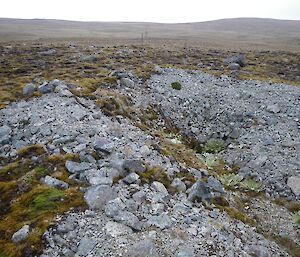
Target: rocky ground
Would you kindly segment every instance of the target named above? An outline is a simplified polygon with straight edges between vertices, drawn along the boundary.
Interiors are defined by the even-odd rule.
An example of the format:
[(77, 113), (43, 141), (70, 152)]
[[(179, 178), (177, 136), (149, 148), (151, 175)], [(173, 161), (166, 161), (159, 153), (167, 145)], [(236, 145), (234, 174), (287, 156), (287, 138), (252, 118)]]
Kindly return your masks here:
[[(41, 256), (239, 256), (299, 256), (300, 248), (299, 229), (293, 219), (294, 212), (299, 211), (300, 183), (299, 99), (300, 91), (298, 87), (281, 84), (274, 84), (258, 81), (245, 81), (235, 80), (226, 76), (216, 77), (203, 73), (155, 67), (157, 74), (145, 83), (130, 74), (115, 72), (110, 75), (117, 79), (117, 86), (107, 90), (99, 89), (89, 98), (78, 97), (76, 86), (65, 84), (58, 79), (38, 86), (32, 84), (25, 86), (23, 93), (31, 96), (37, 89), (42, 96), (13, 103), (1, 110), (0, 145), (0, 154), (3, 160), (12, 160), (19, 157), (26, 147), (41, 146), (46, 156), (76, 154), (76, 158), (65, 160), (63, 164), (67, 177), (57, 176), (57, 171), (40, 177), (40, 182), (48, 187), (62, 191), (67, 190), (75, 184), (78, 191), (83, 193), (88, 208), (84, 211), (72, 211), (55, 217), (55, 223), (42, 235), (45, 245)], [(19, 231), (10, 231), (11, 240), (16, 245), (26, 241), (35, 230), (35, 224), (25, 219)], [(39, 162), (39, 157), (33, 153), (30, 157), (31, 162)], [(28, 253), (23, 256), (34, 256)]]

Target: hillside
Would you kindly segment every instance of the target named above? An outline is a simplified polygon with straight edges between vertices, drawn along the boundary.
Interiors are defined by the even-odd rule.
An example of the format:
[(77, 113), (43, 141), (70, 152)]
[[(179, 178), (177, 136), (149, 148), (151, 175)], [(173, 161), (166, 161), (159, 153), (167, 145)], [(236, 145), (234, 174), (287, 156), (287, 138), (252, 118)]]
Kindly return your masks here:
[(243, 48), (276, 49), (298, 51), (300, 39), (300, 21), (267, 19), (257, 18), (246, 18), (226, 19), (213, 21), (194, 23), (172, 24), (133, 22), (84, 22), (72, 21), (35, 19), (31, 20), (2, 18), (0, 21), (0, 41), (4, 42), (8, 41), (23, 40), (52, 39), (66, 39), (75, 38), (101, 40), (107, 39), (112, 40), (136, 39), (140, 41), (143, 33), (148, 43), (152, 43), (156, 41), (171, 40), (176, 43), (213, 47), (232, 48), (236, 47)]

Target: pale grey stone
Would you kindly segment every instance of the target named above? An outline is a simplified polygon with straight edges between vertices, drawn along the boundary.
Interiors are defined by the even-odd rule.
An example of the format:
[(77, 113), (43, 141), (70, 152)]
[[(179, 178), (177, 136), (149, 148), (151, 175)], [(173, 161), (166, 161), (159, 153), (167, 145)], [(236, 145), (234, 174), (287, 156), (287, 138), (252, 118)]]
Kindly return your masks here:
[(18, 243), (26, 239), (29, 233), (29, 225), (24, 225), (21, 229), (14, 233), (12, 237), (12, 242), (14, 243)]

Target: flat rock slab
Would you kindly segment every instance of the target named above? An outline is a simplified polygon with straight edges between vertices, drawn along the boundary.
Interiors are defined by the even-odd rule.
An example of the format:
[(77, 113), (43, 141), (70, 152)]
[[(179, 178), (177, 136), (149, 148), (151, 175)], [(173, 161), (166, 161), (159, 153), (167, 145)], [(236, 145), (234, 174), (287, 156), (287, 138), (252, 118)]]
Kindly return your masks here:
[(300, 196), (300, 177), (292, 176), (293, 177), (289, 177), (287, 181), (287, 185), (291, 188), (292, 191), (296, 196)]

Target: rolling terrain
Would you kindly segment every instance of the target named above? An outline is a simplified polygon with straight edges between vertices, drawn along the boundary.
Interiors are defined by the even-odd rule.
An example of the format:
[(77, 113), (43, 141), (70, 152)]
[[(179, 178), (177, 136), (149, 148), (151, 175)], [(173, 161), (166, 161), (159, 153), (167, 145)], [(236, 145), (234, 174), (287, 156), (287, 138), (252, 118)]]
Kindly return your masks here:
[(0, 41), (5, 42), (9, 41), (38, 40), (50, 41), (68, 39), (78, 39), (92, 41), (119, 41), (122, 43), (126, 40), (136, 41), (141, 42), (142, 36), (147, 44), (164, 43), (179, 45), (199, 46), (213, 48), (240, 48), (244, 49), (281, 50), (299, 51), (300, 47), (300, 21), (294, 20), (280, 20), (256, 18), (244, 18), (226, 19), (213, 21), (193, 23), (170, 24), (156, 23), (132, 22), (85, 22), (58, 20), (35, 19), (30, 20), (1, 18), (0, 21)]

